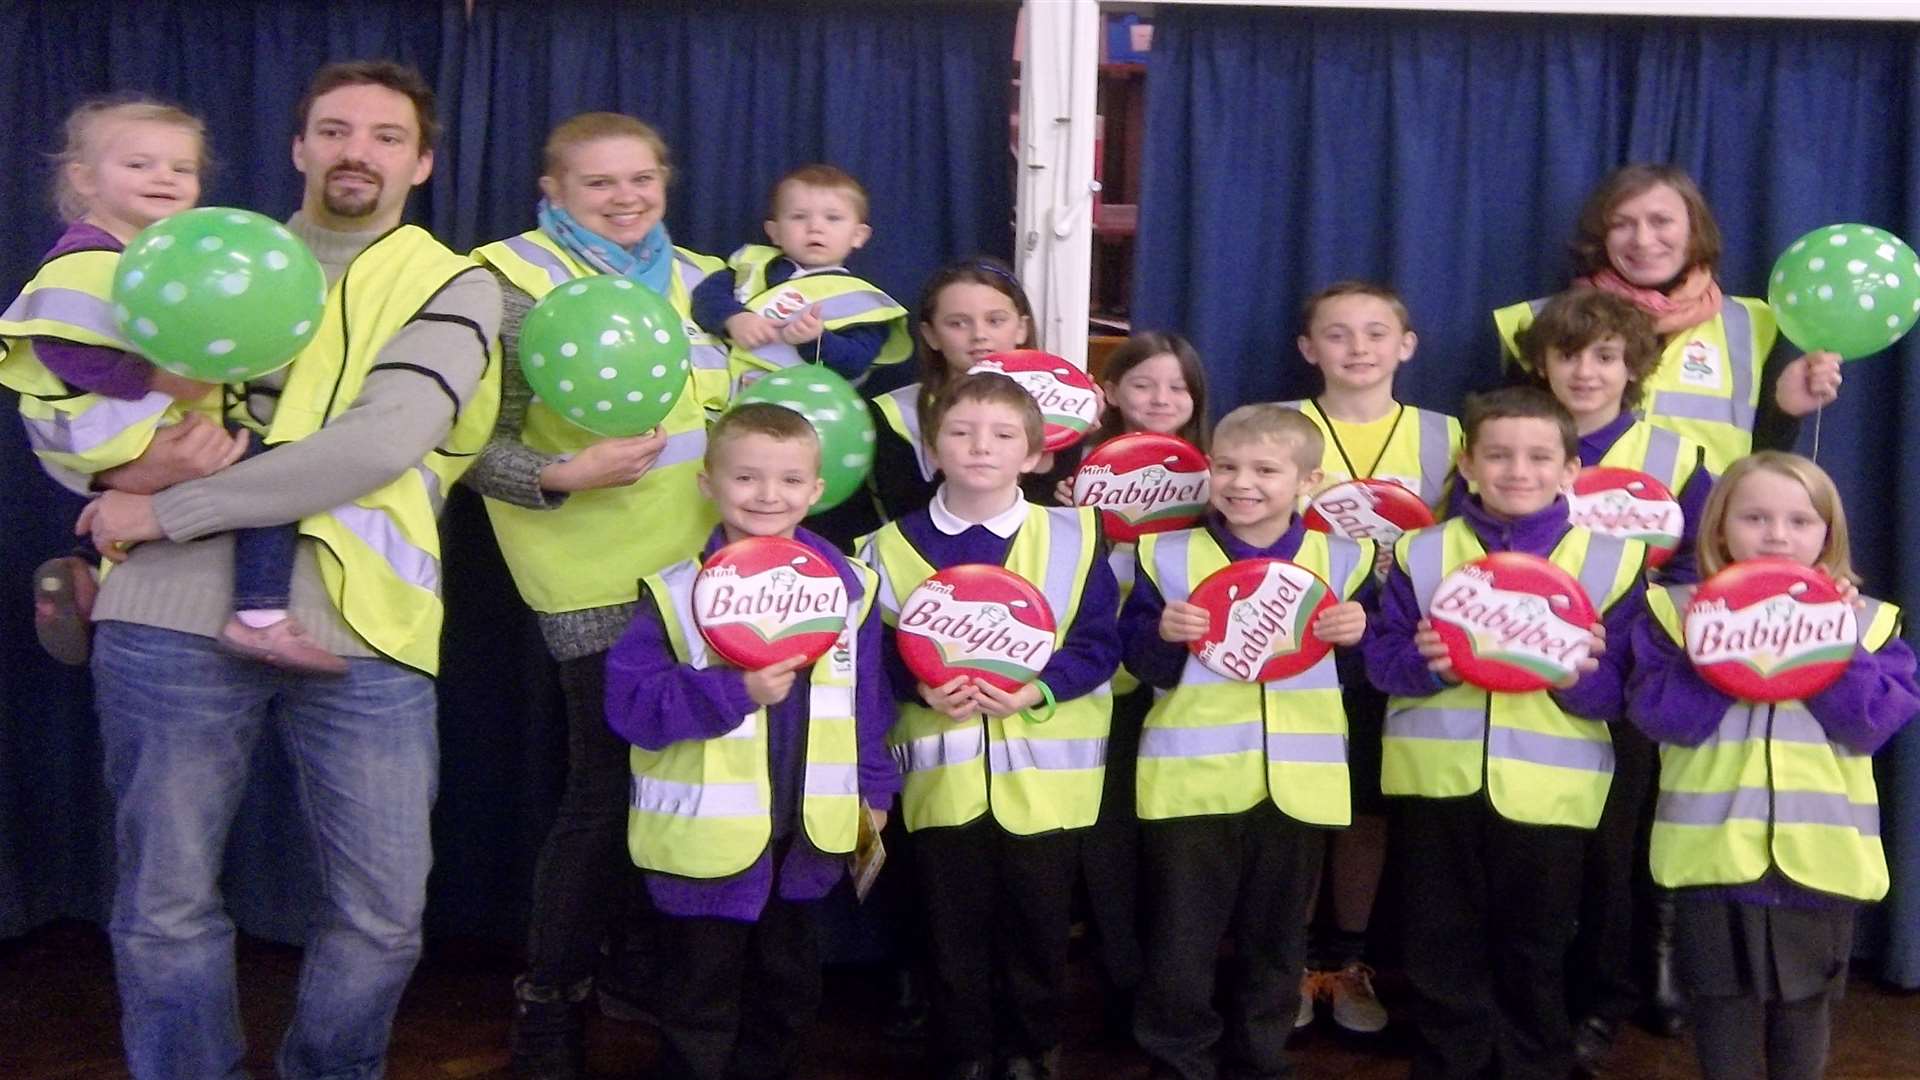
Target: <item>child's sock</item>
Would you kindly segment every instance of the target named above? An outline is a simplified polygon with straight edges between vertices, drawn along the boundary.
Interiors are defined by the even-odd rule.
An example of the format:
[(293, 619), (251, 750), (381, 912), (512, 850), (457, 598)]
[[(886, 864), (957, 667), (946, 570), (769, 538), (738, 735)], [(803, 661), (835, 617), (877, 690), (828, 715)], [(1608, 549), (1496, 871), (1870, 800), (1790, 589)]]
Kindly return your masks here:
[(235, 617), (250, 628), (263, 629), (287, 619), (289, 614), (285, 608), (278, 609), (250, 609), (235, 611)]

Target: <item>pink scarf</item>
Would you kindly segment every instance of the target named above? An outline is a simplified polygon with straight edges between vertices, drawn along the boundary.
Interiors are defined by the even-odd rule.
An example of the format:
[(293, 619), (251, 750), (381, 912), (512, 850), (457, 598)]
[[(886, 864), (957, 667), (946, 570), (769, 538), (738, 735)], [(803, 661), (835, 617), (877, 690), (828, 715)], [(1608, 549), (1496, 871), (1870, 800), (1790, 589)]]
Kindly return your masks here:
[(1687, 271), (1672, 288), (1664, 292), (1634, 285), (1623, 278), (1610, 266), (1592, 275), (1574, 280), (1576, 285), (1587, 285), (1626, 299), (1652, 318), (1657, 332), (1663, 337), (1704, 323), (1718, 313), (1723, 301), (1722, 292), (1711, 271), (1703, 266), (1695, 266)]

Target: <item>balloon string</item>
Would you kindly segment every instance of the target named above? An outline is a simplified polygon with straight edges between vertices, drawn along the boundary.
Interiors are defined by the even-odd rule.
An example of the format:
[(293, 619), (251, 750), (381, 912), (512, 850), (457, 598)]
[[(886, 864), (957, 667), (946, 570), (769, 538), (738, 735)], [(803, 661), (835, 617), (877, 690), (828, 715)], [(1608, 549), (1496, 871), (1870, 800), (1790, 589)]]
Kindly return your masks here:
[(1824, 410), (1823, 405), (1816, 408), (1812, 444), (1812, 459), (1817, 463), (1819, 453), (1821, 434), (1821, 421)]

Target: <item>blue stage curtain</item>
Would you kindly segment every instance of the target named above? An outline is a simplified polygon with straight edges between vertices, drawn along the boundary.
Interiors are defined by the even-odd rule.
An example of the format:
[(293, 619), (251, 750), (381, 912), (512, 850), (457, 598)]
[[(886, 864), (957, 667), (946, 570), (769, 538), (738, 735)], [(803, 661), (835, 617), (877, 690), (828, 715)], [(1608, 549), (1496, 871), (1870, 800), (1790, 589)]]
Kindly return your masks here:
[[(390, 56), (416, 65), (438, 89), (444, 134), (432, 179), (413, 198), (409, 215), (460, 250), (531, 226), (541, 145), (552, 124), (588, 108), (629, 111), (659, 126), (676, 155), (669, 221), (679, 243), (720, 255), (761, 234), (767, 188), (787, 168), (818, 159), (846, 167), (870, 189), (874, 237), (854, 267), (911, 306), (921, 282), (939, 262), (978, 251), (1010, 254), (1012, 191), (1007, 118), (1015, 5), (799, 3), (731, 9), (678, 3), (478, 3), (470, 20), (464, 0), (245, 2), (233, 0), (28, 0), (0, 6), (0, 102), (13, 169), (0, 173), (0, 196), (12, 227), (0, 247), (0, 299), (14, 296), (58, 234), (43, 155), (59, 150), (61, 119), (78, 99), (112, 90), (141, 90), (178, 101), (207, 119), (217, 164), (202, 199), (284, 215), (299, 204), (300, 182), (288, 159), (293, 107), (314, 69), (331, 59)], [(518, 942), (524, 933), (528, 878), (564, 778), (565, 730), (550, 660), (499, 559), (479, 501), (456, 489), (443, 522), (448, 625), (440, 684), (442, 767), (427, 929)], [(104, 918), (112, 886), (111, 822), (86, 674), (49, 661), (33, 642), (27, 584), (33, 565), (63, 551), (80, 502), (44, 478), (5, 399), (0, 411), (0, 465), (13, 480), (0, 526), (0, 939), (58, 917)], [(254, 934), (299, 941), (311, 886), (284, 755), (267, 738), (229, 846), (226, 890), (237, 923)]]
[[(1490, 309), (1563, 289), (1568, 280), (1567, 242), (1584, 196), (1615, 165), (1638, 160), (1677, 162), (1699, 179), (1726, 237), (1720, 277), (1729, 292), (1762, 296), (1772, 257), (1801, 232), (1839, 220), (1873, 223), (1920, 241), (1920, 27), (1909, 24), (1305, 12), (1166, 6), (1155, 15), (1133, 303), (1136, 326), (1187, 331), (1204, 357), (1218, 407), (1311, 394), (1319, 384), (1296, 350), (1301, 300), (1337, 278), (1362, 277), (1389, 282), (1404, 294), (1421, 339), (1416, 359), (1400, 375), (1403, 401), (1454, 412), (1465, 394), (1501, 378)], [(1851, 509), (1855, 559), (1872, 594), (1920, 604), (1920, 435), (1920, 379), (1907, 373), (1920, 358), (1920, 342), (1912, 337), (1893, 352), (1847, 368), (1842, 400), (1825, 414), (1818, 460), (1834, 474)], [(1869, 938), (1882, 941), (1883, 975), (1900, 985), (1920, 986), (1920, 736), (1909, 731), (1883, 754), (1884, 829), (1895, 879), (1893, 898), (1868, 921)]]

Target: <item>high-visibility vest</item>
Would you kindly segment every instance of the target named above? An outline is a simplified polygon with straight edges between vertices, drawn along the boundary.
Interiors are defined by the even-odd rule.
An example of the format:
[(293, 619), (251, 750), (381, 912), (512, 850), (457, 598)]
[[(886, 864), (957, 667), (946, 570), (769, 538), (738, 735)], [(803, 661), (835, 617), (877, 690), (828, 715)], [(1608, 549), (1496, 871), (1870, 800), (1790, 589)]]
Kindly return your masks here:
[(1595, 464), (1613, 468), (1636, 469), (1661, 482), (1677, 497), (1706, 457), (1706, 449), (1693, 440), (1642, 420), (1635, 420), (1606, 451)]
[[(1347, 757), (1347, 722), (1332, 652), (1296, 676), (1257, 685), (1229, 680), (1188, 655), (1177, 686), (1157, 700), (1146, 718), (1140, 742), (1137, 778), (1137, 813), (1142, 820), (1239, 813), (1267, 799), (1291, 818), (1314, 825), (1344, 826), (1351, 823), (1351, 796)], [(1167, 602), (1187, 602), (1194, 585), (1230, 563), (1224, 551), (1205, 527), (1142, 537), (1140, 566)], [(1371, 574), (1373, 545), (1308, 530), (1292, 561), (1322, 577), (1343, 601), (1352, 597)]]
[[(1696, 747), (1661, 743), (1659, 785), (1650, 855), (1654, 881), (1668, 887), (1750, 884), (1774, 868), (1804, 888), (1862, 901), (1881, 900), (1890, 887), (1871, 757), (1834, 742), (1802, 701), (1734, 702), (1722, 717), (1716, 731)], [(1649, 611), (1674, 642), (1685, 650), (1684, 611), (1693, 591), (1690, 587), (1655, 588), (1648, 590)], [(1861, 647), (1875, 653), (1897, 634), (1901, 616), (1896, 606), (1869, 599), (1860, 617)]]
[[(818, 304), (824, 329), (834, 331), (861, 325), (886, 324), (889, 333), (873, 364), (877, 366), (898, 363), (911, 357), (914, 345), (908, 330), (906, 309), (877, 287), (842, 270), (796, 274), (776, 286), (767, 286), (768, 267), (783, 254), (777, 247), (753, 244), (741, 247), (727, 261), (735, 274), (735, 299), (751, 312), (783, 325), (796, 319)], [(750, 350), (735, 345), (729, 354), (734, 393), (760, 374), (806, 363), (814, 359), (812, 346), (775, 342)]]
[[(1137, 561), (1137, 545), (1133, 542), (1112, 542), (1109, 549), (1108, 561), (1116, 581), (1118, 596), (1117, 610), (1123, 608), (1134, 586)], [(1123, 664), (1116, 671), (1110, 683), (1111, 692), (1116, 699), (1132, 692), (1140, 686), (1140, 682)]]
[(178, 422), (193, 410), (219, 422), (220, 398), (210, 393), (207, 401), (182, 405), (157, 389), (136, 400), (122, 400), (77, 390), (56, 377), (36, 356), (34, 339), (41, 337), (138, 353), (120, 332), (112, 313), (111, 288), (121, 252), (100, 249), (70, 252), (45, 262), (0, 317), (0, 384), (19, 393), (19, 409), (31, 446), (43, 467), (55, 480), (76, 493), (90, 494), (92, 475), (132, 462), (144, 453), (157, 429)]
[[(735, 728), (715, 738), (681, 740), (658, 752), (632, 747), (628, 843), (631, 860), (643, 869), (700, 879), (722, 878), (748, 869), (767, 848), (773, 831), (767, 710), (761, 707), (743, 717)], [(849, 560), (861, 583), (861, 596), (853, 600), (837, 643), (811, 668), (801, 817), (806, 838), (819, 852), (838, 855), (855, 850), (859, 811), (857, 730), (855, 716), (858, 631), (872, 607), (877, 577), (868, 568)], [(678, 563), (646, 578), (647, 594), (658, 611), (677, 662), (699, 669), (711, 667), (714, 660), (693, 618), (693, 583), (701, 567), (697, 559)]]
[[(484, 500), (502, 552), (523, 600), (537, 613), (558, 613), (626, 604), (636, 599), (640, 578), (699, 550), (719, 518), (711, 503), (699, 495), (696, 478), (706, 449), (706, 410), (723, 408), (727, 397), (725, 348), (690, 324), (690, 292), (720, 261), (677, 249), (669, 299), (689, 327), (691, 369), (684, 390), (660, 425), (668, 441), (651, 468), (634, 484), (573, 492), (557, 507), (540, 511), (489, 498)], [(538, 230), (480, 247), (472, 258), (492, 267), (537, 301), (558, 285), (593, 273)], [(541, 402), (529, 404), (519, 438), (532, 449), (552, 455), (576, 454), (602, 438), (568, 420)]]
[(1459, 421), (1451, 416), (1411, 406), (1402, 406), (1378, 462), (1348, 461), (1334, 432), (1332, 422), (1315, 401), (1308, 399), (1280, 403), (1301, 412), (1320, 428), (1324, 441), (1321, 489), (1356, 478), (1372, 478), (1395, 481), (1413, 491), (1430, 507), (1439, 507), (1462, 437)]
[[(1762, 370), (1778, 334), (1774, 316), (1764, 300), (1727, 296), (1714, 318), (1673, 336), (1665, 345), (1661, 363), (1646, 381), (1642, 413), (1649, 422), (1688, 438), (1704, 448), (1709, 471), (1718, 476), (1734, 461), (1752, 451), (1752, 430), (1759, 402)], [(1505, 351), (1512, 362), (1519, 362), (1518, 337), (1551, 298), (1542, 298), (1497, 309), (1493, 316)]]
[[(1008, 832), (1023, 835), (1090, 826), (1098, 816), (1111, 714), (1111, 691), (1105, 684), (1092, 693), (1059, 704), (1051, 719), (1032, 721), (1022, 715), (954, 721), (920, 703), (902, 704), (888, 740), (905, 775), (902, 808), (908, 830), (964, 825), (991, 811), (996, 822)], [(1056, 646), (1064, 642), (1080, 614), (1081, 593), (1098, 552), (1097, 520), (1091, 508), (1048, 508), (1029, 504), (1026, 519), (1010, 544), (1004, 566), (1041, 589), (1056, 620)], [(894, 522), (863, 540), (863, 559), (880, 571), (879, 600), (882, 616), (890, 627), (897, 626), (901, 604), (934, 570)]]
[[(1519, 823), (1593, 828), (1598, 822), (1615, 766), (1608, 724), (1564, 713), (1548, 692), (1515, 693), (1491, 692), (1463, 682), (1422, 698), (1390, 698), (1383, 736), (1382, 793), (1428, 797), (1463, 797), (1485, 789), (1492, 806), (1501, 816)], [(1602, 614), (1632, 589), (1645, 567), (1645, 546), (1638, 541), (1610, 538), (1572, 527), (1547, 558), (1575, 577)], [(1457, 519), (1401, 536), (1395, 547), (1396, 563), (1409, 575), (1420, 611), (1428, 611), (1442, 579), (1460, 566), (1487, 553), (1465, 519)]]
[[(315, 539), (317, 560), (326, 591), (348, 624), (377, 652), (428, 674), (436, 673), (443, 613), (440, 597), (440, 540), (437, 517), (447, 490), (471, 464), (491, 435), (499, 404), (500, 355), (498, 341), (489, 341), (485, 370), (469, 401), (458, 411), (446, 440), (420, 463), (376, 491), (298, 523), (300, 534)], [(281, 389), (264, 440), (269, 445), (290, 443), (312, 434), (354, 404), (381, 348), (404, 327), (456, 276), (474, 270), (470, 261), (445, 248), (425, 230), (405, 224), (384, 235), (356, 256), (329, 290), (318, 334), (296, 358)]]
[(938, 471), (931, 449), (922, 436), (918, 403), (921, 385), (917, 382), (876, 396), (870, 399), (889, 429), (912, 447), (923, 480), (931, 482)]

